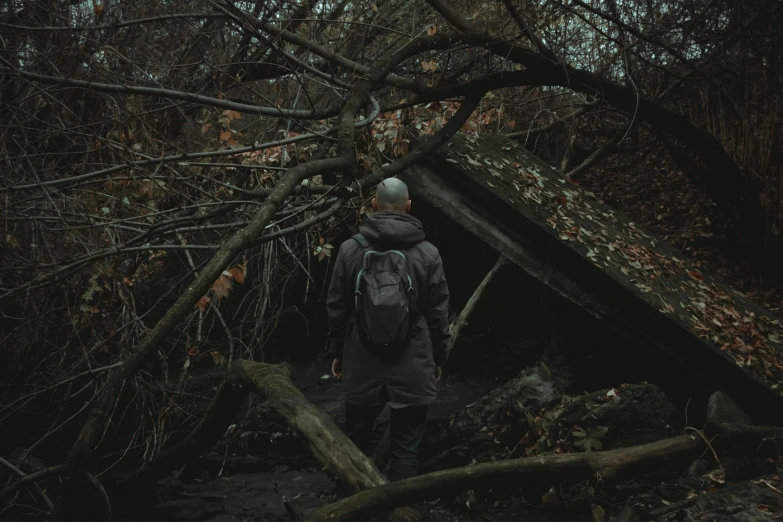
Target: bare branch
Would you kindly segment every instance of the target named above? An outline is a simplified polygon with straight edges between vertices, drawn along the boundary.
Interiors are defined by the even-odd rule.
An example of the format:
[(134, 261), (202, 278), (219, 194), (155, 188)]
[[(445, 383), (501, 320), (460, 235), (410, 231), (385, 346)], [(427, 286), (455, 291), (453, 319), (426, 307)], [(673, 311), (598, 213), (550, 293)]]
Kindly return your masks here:
[[(54, 505), (46, 494), (37, 483), (34, 479), (30, 479), (31, 475), (27, 475), (18, 468), (3, 458), (0, 458), (0, 463), (23, 480), (26, 478), (25, 485), (29, 484), (32, 488), (45, 504), (51, 513), (54, 509)], [(0, 495), (0, 499), (7, 494), (6, 487)], [(16, 483), (22, 488), (21, 480)]]
[(317, 120), (326, 118), (336, 115), (337, 107), (329, 108), (320, 112), (309, 110), (284, 109), (258, 106), (205, 96), (193, 93), (160, 88), (129, 85), (100, 83), (45, 75), (0, 66), (0, 73), (15, 75), (32, 81), (78, 88), (101, 92), (132, 94), (161, 97), (181, 100), (202, 105), (236, 111), (242, 113), (270, 116), (278, 116)]

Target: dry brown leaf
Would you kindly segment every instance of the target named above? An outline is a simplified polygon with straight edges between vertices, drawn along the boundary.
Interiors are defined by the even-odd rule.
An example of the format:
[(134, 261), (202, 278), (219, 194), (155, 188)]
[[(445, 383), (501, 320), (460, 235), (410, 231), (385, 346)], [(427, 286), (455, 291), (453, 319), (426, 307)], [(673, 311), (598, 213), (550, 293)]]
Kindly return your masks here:
[(208, 296), (204, 295), (206, 296), (202, 296), (200, 300), (194, 305), (194, 309), (198, 309), (203, 312), (204, 311), (211, 300)]
[(237, 111), (231, 110), (227, 110), (229, 109), (223, 111), (222, 115), (228, 118), (229, 121), (233, 120), (237, 120), (241, 119), (241, 115), (242, 114)]
[(704, 278), (699, 272), (695, 271), (688, 271), (689, 276), (698, 281), (703, 282)]
[(229, 140), (233, 138), (233, 134), (232, 132), (227, 130), (224, 130), (220, 132), (220, 140), (225, 141)]
[(216, 298), (220, 299), (226, 297), (228, 297), (231, 286), (231, 280), (230, 273), (224, 272), (213, 284), (212, 289)]
[(201, 129), (202, 135), (204, 135), (208, 132), (212, 125), (210, 123), (206, 123), (208, 124), (203, 125)]
[(438, 32), (438, 28), (436, 24), (432, 24), (427, 27), (427, 35), (430, 36), (431, 36), (437, 33)]
[(240, 284), (244, 282), (246, 277), (247, 271), (247, 263), (242, 264), (238, 265), (233, 268), (229, 270), (229, 272), (234, 280)]
[(429, 72), (434, 72), (437, 70), (438, 66), (437, 62), (433, 61), (422, 61), (421, 64), (423, 70)]

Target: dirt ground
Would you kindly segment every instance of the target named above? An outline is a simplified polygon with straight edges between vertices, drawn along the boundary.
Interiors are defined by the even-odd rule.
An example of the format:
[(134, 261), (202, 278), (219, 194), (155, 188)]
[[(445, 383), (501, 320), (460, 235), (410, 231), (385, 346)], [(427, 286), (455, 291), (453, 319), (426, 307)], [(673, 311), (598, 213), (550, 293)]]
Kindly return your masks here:
[[(291, 520), (291, 514), (304, 513), (344, 495), (291, 435), (282, 428), (262, 421), (252, 414), (239, 422), (235, 434), (215, 452), (203, 455), (183, 471), (178, 480), (163, 481), (161, 489), (162, 501), (155, 509), (160, 520), (228, 522)], [(446, 375), (440, 385), (440, 398), (430, 409), (430, 418), (447, 417), (504, 382), (504, 376), (490, 376), (488, 371), (473, 375)], [(341, 426), (343, 421), (343, 407), (340, 397), (340, 383), (329, 375), (330, 360), (322, 359), (313, 364), (295, 367), (292, 378), (308, 399), (325, 411)], [(522, 520), (506, 509), (500, 518), (468, 510), (465, 497), (455, 514), (453, 505), (445, 506), (438, 502), (427, 505), (436, 520)], [(376, 428), (379, 436), (388, 421), (388, 407), (381, 415)], [(529, 514), (526, 509), (525, 520), (532, 520)]]

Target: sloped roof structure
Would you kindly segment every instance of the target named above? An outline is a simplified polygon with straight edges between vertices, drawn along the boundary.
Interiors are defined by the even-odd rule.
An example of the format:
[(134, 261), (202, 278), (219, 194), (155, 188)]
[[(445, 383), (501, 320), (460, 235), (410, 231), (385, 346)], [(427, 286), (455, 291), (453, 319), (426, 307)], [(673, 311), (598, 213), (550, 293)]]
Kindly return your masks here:
[(713, 276), (696, 268), (689, 258), (565, 179), (563, 174), (525, 150), (521, 145), (503, 136), (459, 134), (419, 166), (412, 168), (404, 176), (418, 200), (424, 199), (561, 296), (578, 305), (628, 338), (632, 345), (643, 344), (666, 353), (707, 376), (712, 387), (725, 391), (760, 421), (780, 424), (783, 417), (783, 326), (776, 316)]

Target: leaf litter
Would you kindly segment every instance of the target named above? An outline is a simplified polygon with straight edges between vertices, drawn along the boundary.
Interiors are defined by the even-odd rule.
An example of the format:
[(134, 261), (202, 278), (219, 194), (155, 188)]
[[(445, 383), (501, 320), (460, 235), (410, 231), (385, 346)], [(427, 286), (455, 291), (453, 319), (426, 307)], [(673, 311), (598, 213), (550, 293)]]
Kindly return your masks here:
[(783, 395), (783, 328), (778, 319), (741, 294), (710, 275), (703, 273), (683, 256), (644, 231), (626, 217), (599, 202), (594, 194), (576, 187), (564, 180), (561, 174), (527, 152), (518, 144), (510, 140), (497, 150), (497, 135), (486, 140), (480, 135), (456, 135), (443, 152), (448, 161), (460, 165), (463, 169), (479, 175), (495, 193), (499, 192), (517, 208), (523, 210), (528, 217), (550, 229), (554, 235), (586, 257), (596, 266), (635, 291), (663, 314), (670, 315), (702, 340), (730, 356), (738, 366), (751, 372)]

